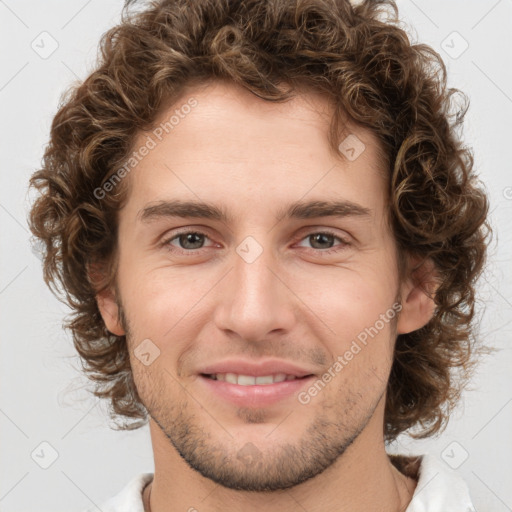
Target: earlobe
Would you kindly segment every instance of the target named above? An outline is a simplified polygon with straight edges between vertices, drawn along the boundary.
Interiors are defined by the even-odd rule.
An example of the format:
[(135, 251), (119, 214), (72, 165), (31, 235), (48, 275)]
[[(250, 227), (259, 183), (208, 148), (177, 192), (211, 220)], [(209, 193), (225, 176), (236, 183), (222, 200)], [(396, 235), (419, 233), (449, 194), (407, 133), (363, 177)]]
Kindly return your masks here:
[(437, 274), (433, 263), (430, 260), (423, 263), (420, 267), (413, 271), (411, 276), (404, 283), (401, 289), (402, 307), (397, 325), (397, 334), (403, 334), (410, 333), (423, 327), (431, 320), (434, 314), (436, 305), (434, 298), (438, 286), (436, 280)]
[(119, 308), (112, 290), (104, 290), (96, 295), (97, 304), (107, 330), (113, 334), (118, 336), (122, 336), (126, 334), (125, 330), (121, 324), (119, 317)]
[(89, 265), (88, 272), (89, 281), (95, 290), (99, 290), (96, 294), (96, 301), (101, 315), (108, 331), (117, 336), (122, 336), (126, 334), (119, 317), (119, 308), (115, 294), (111, 288), (105, 285), (105, 274), (102, 267), (98, 265)]

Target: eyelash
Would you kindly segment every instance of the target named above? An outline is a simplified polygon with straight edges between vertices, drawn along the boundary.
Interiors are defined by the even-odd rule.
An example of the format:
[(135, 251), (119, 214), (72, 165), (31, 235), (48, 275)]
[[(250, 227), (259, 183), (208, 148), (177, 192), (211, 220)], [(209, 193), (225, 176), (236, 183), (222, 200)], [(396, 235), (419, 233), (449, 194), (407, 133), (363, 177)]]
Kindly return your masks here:
[[(195, 255), (204, 248), (185, 250), (187, 249), (182, 249), (171, 246), (170, 242), (178, 238), (183, 235), (192, 234), (197, 234), (209, 238), (206, 233), (196, 230), (185, 230), (181, 232), (174, 233), (172, 237), (167, 238), (161, 242), (161, 247), (165, 247), (170, 251), (174, 253), (191, 256)], [(320, 231), (313, 231), (298, 240), (302, 241), (313, 235), (329, 235), (341, 242), (340, 246), (322, 250), (323, 249), (310, 248), (315, 252), (319, 253), (323, 255), (328, 255), (333, 253), (337, 253), (343, 250), (347, 247), (351, 245), (348, 241), (335, 234), (335, 233), (329, 230), (324, 230)]]

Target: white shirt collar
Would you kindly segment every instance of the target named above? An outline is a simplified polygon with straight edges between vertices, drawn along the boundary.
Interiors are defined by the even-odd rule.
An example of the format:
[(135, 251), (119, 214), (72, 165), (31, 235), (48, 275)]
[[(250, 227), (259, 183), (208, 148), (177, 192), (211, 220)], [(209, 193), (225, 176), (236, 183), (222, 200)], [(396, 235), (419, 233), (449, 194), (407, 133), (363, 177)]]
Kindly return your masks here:
[(430, 453), (421, 456), (421, 464), (419, 468), (418, 482), (411, 501), (405, 512), (475, 512), (466, 482), (459, 474), (450, 468), (437, 456)]

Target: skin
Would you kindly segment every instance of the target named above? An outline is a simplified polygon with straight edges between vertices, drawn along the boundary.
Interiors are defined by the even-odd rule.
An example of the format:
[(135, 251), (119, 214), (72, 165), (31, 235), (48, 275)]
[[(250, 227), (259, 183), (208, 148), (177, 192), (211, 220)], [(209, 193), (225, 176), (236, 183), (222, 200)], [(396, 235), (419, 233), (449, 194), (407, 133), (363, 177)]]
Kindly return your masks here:
[[(137, 390), (148, 411), (155, 465), (150, 500), (151, 512), (176, 510), (223, 511), (403, 511), (411, 499), (417, 481), (402, 475), (391, 463), (384, 449), (383, 426), (386, 391), (396, 335), (421, 328), (432, 316), (434, 304), (412, 277), (399, 282), (395, 243), (386, 219), (386, 178), (379, 167), (378, 142), (372, 133), (355, 126), (345, 127), (366, 145), (364, 152), (352, 162), (328, 146), (329, 104), (318, 94), (305, 91), (286, 103), (269, 103), (230, 83), (218, 81), (188, 89), (180, 100), (161, 113), (159, 121), (168, 119), (174, 110), (193, 96), (199, 104), (130, 172), (128, 200), (119, 213), (117, 288), (98, 294), (99, 308), (109, 331), (126, 336)], [(295, 395), (266, 407), (236, 406), (208, 390), (196, 372), (203, 366), (234, 356), (252, 360), (274, 357), (299, 364), (320, 378), (361, 333), (395, 304), (398, 297), (403, 305), (398, 319), (387, 323), (308, 404), (302, 404)], [(208, 219), (161, 217), (144, 223), (140, 213), (146, 206), (172, 199), (208, 201), (224, 208), (234, 219), (229, 223)], [(352, 201), (370, 210), (370, 215), (276, 220), (278, 211), (293, 201), (340, 199)], [(249, 264), (235, 250), (247, 236), (252, 236), (264, 250), (256, 260)], [(160, 350), (160, 355), (147, 367), (134, 354), (134, 349), (147, 338)], [(178, 227), (205, 234), (189, 243), (176, 237)], [(248, 445), (255, 452), (251, 465), (239, 456)], [(328, 229), (336, 236), (318, 241), (310, 236)], [(142, 146), (149, 132), (140, 134), (134, 147)], [(328, 248), (340, 249), (325, 255)]]

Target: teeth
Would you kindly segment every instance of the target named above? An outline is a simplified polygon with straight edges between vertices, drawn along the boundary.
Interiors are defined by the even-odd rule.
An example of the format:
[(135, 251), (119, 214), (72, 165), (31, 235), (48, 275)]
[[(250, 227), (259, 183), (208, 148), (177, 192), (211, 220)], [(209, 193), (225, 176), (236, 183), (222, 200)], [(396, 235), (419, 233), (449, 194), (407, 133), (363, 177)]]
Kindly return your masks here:
[(238, 376), (238, 380), (237, 384), (247, 386), (256, 384), (256, 377), (251, 376), (239, 375)]
[(219, 373), (210, 376), (215, 380), (224, 381), (232, 384), (236, 384), (245, 386), (258, 385), (265, 385), (282, 382), (286, 380), (294, 380), (296, 377), (292, 375), (288, 375), (281, 373), (263, 376), (254, 376), (229, 373), (223, 374)]
[(268, 376), (259, 376), (255, 378), (255, 383), (259, 385), (261, 385), (272, 384), (274, 381), (273, 377), (270, 375)]
[(237, 384), (237, 375), (233, 373), (226, 373), (225, 376), (225, 381), (229, 383), (236, 384)]

